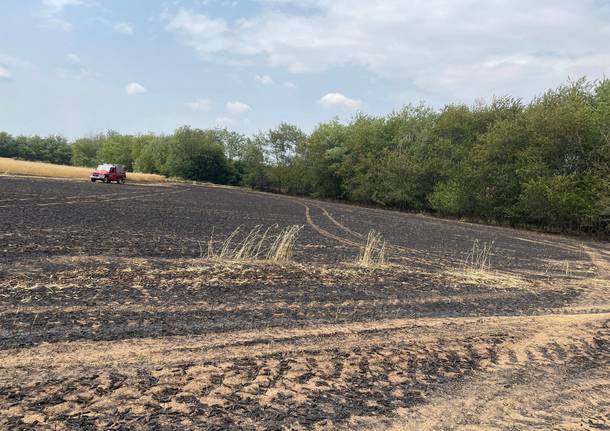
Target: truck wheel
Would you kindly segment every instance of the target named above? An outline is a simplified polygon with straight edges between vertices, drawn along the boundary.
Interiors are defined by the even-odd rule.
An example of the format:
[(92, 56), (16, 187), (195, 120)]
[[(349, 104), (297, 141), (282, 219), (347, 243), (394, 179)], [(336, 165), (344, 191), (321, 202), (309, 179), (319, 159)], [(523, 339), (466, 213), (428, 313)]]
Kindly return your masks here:
[(120, 184), (124, 184), (125, 183), (125, 179), (120, 179), (119, 182)]
[(91, 182), (95, 183), (96, 181), (96, 180), (92, 178), (91, 181)]
[(103, 181), (104, 183), (108, 183), (109, 181), (107, 177), (104, 177)]

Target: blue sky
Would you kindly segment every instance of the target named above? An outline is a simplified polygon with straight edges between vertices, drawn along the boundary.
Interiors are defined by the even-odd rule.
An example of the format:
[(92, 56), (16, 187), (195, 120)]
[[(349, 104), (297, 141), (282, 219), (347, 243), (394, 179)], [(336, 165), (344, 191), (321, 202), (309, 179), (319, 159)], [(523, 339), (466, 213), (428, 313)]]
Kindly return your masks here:
[(70, 138), (113, 129), (124, 133), (169, 132), (183, 124), (204, 128), (222, 126), (249, 134), (284, 121), (295, 123), (309, 132), (317, 123), (337, 117), (347, 120), (358, 111), (382, 115), (409, 103), (424, 101), (436, 107), (453, 102), (473, 103), (477, 99), (489, 100), (495, 95), (509, 94), (527, 99), (550, 87), (584, 76), (594, 79), (610, 75), (610, 1), (603, 0), (413, 0), (252, 0), (246, 1), (212, 0), (159, 1), (151, 0), (2, 0), (0, 9), (0, 129), (15, 134), (62, 134)]

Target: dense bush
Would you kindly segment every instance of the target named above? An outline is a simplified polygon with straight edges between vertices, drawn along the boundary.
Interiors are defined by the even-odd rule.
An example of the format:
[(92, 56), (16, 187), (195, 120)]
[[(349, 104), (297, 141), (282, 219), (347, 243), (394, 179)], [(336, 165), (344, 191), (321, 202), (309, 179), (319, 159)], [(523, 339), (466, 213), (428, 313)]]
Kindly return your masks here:
[(61, 137), (14, 137), (0, 132), (0, 156), (91, 166), (101, 162), (123, 163), (128, 169), (190, 179), (244, 185), (263, 190), (350, 201), (492, 222), (610, 235), (610, 80), (591, 83), (581, 80), (549, 91), (527, 104), (510, 97), (495, 98), (490, 104), (448, 105), (438, 111), (425, 106), (408, 106), (385, 117), (377, 117), (359, 114), (346, 124), (335, 120), (320, 124), (307, 136), (296, 126), (283, 123), (274, 129), (260, 132), (251, 138), (226, 130), (201, 130), (184, 126), (168, 136), (145, 135), (131, 136), (113, 132), (77, 140), (70, 145)]
[(177, 129), (170, 144), (165, 165), (165, 173), (174, 176), (192, 180), (201, 180), (222, 183), (227, 182), (229, 177), (229, 166), (222, 146), (215, 131), (195, 129), (187, 126)]
[(45, 161), (58, 164), (69, 164), (71, 161), (71, 148), (66, 139), (60, 136), (51, 136), (44, 138), (37, 136), (21, 136), (13, 137), (6, 133), (0, 131), (0, 157), (20, 158), (28, 160), (39, 161)]
[(608, 236), (610, 216), (610, 80), (590, 84), (582, 80), (548, 92), (526, 105), (510, 97), (496, 98), (490, 104), (464, 105), (449, 105), (437, 112), (424, 106), (407, 107), (386, 117), (357, 116), (346, 125), (334, 121), (319, 125), (297, 151), (292, 163), (294, 175), (305, 178), (300, 189), (283, 191), (440, 214), (489, 222), (516, 225), (534, 225), (555, 230), (582, 231)]

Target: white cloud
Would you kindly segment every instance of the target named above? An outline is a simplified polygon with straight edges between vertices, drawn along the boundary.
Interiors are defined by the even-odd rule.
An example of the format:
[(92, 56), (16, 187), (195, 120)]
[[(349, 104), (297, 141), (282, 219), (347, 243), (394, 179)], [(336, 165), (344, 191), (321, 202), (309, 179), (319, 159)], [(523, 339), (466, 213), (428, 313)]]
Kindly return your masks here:
[(194, 101), (187, 103), (188, 107), (195, 111), (209, 111), (210, 109), (210, 101), (207, 99), (198, 99)]
[(64, 8), (68, 6), (89, 4), (90, 2), (82, 0), (42, 0), (41, 4), (45, 12), (50, 14), (54, 14), (61, 13), (64, 9)]
[(225, 35), (228, 31), (228, 27), (226, 23), (223, 19), (211, 19), (202, 14), (193, 14), (184, 10), (181, 10), (174, 15), (166, 15), (162, 16), (168, 21), (166, 28), (167, 30), (179, 33), (185, 36), (184, 42), (191, 47), (202, 54), (208, 53), (209, 54), (225, 51), (229, 48), (226, 44)]
[(93, 1), (89, 0), (41, 0), (41, 9), (38, 14), (45, 22), (47, 26), (57, 28), (66, 31), (71, 29), (72, 25), (69, 21), (65, 20), (62, 16), (65, 8), (69, 6), (93, 6), (97, 4)]
[(243, 114), (247, 112), (252, 110), (252, 108), (248, 105), (244, 103), (237, 101), (230, 102), (232, 101), (226, 103), (226, 108), (229, 113), (236, 115)]
[(355, 67), (367, 70), (374, 75), (406, 83), (421, 95), (471, 99), (481, 95), (510, 93), (524, 96), (585, 73), (591, 78), (597, 78), (610, 69), (610, 51), (608, 47), (610, 12), (606, 1), (596, 0), (573, 1), (569, 0), (515, 0), (511, 2), (480, 0), (385, 0), (381, 2), (366, 0), (258, 0), (259, 12), (229, 20), (181, 9), (163, 15), (166, 28), (205, 59), (228, 62), (254, 62), (261, 57), (271, 65), (295, 73), (314, 73), (334, 68)]
[(255, 79), (255, 81), (262, 85), (266, 86), (274, 84), (274, 82), (270, 75), (256, 75), (254, 79)]
[(1, 65), (0, 66), (0, 79), (8, 79), (12, 77), (12, 75), (9, 69)]
[(142, 94), (147, 92), (146, 88), (140, 84), (136, 82), (132, 82), (128, 84), (127, 84), (125, 88), (126, 95), (127, 94), (131, 96), (132, 95)]
[(19, 58), (14, 57), (0, 54), (0, 79), (11, 79), (17, 73), (21, 72), (25, 70), (30, 70), (33, 68), (32, 64), (26, 61)]
[(293, 83), (289, 81), (287, 81), (283, 83), (283, 85), (284, 87), (292, 89), (292, 88), (296, 88), (296, 85)]
[(318, 100), (317, 104), (318, 103), (327, 109), (336, 109), (336, 108), (348, 110), (354, 110), (359, 109), (362, 105), (362, 101), (358, 100), (352, 99), (340, 93), (328, 93)]
[(134, 25), (128, 22), (118, 22), (120, 23), (116, 23), (113, 27), (114, 30), (121, 33), (129, 35), (132, 35), (134, 31)]

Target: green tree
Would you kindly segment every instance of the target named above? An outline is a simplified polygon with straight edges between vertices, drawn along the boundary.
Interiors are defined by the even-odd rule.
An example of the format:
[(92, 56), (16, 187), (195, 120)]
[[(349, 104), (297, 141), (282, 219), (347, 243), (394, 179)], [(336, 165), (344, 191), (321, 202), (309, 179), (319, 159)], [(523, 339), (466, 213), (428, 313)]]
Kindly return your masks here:
[(215, 133), (219, 142), (223, 145), (225, 152), (227, 158), (232, 161), (238, 160), (243, 157), (244, 149), (249, 143), (249, 139), (241, 133), (230, 131), (225, 128), (215, 130)]
[(343, 197), (342, 180), (339, 170), (345, 152), (346, 128), (336, 120), (320, 124), (303, 144), (298, 149), (298, 157), (303, 167), (302, 175), (304, 180), (302, 193), (310, 194), (316, 197), (339, 199)]
[(97, 158), (97, 154), (101, 146), (103, 137), (99, 136), (92, 136), (94, 137), (81, 138), (77, 139), (71, 146), (71, 164), (75, 166), (79, 166), (92, 167), (96, 165), (98, 161)]
[(175, 130), (169, 150), (165, 170), (170, 175), (192, 180), (197, 180), (224, 183), (229, 179), (229, 168), (223, 147), (219, 141), (215, 131), (209, 130), (192, 129), (188, 125)]
[(297, 174), (291, 165), (297, 153), (297, 148), (305, 143), (306, 135), (296, 126), (285, 123), (281, 123), (277, 128), (262, 132), (256, 135), (254, 139), (258, 147), (264, 149), (267, 155), (266, 159), (270, 165), (269, 176), (274, 189), (278, 191), (288, 191), (292, 184), (292, 191), (294, 191), (294, 185), (298, 184), (298, 179), (292, 176)]
[(165, 174), (165, 169), (169, 152), (169, 148), (172, 142), (171, 138), (165, 137), (153, 137), (143, 146), (137, 158), (134, 163), (134, 168), (136, 172), (141, 172), (159, 174)]
[(123, 164), (128, 171), (132, 171), (134, 162), (133, 146), (134, 138), (129, 135), (122, 135), (114, 131), (109, 131), (101, 140), (101, 144), (97, 154), (98, 163), (110, 163)]
[(238, 162), (239, 169), (242, 174), (242, 184), (254, 188), (264, 190), (269, 190), (270, 182), (267, 172), (268, 168), (265, 162), (264, 150), (254, 141), (252, 141), (244, 146), (243, 149), (240, 160)]
[(0, 157), (6, 157), (8, 158), (17, 156), (17, 147), (14, 138), (9, 134), (5, 132), (0, 132)]

